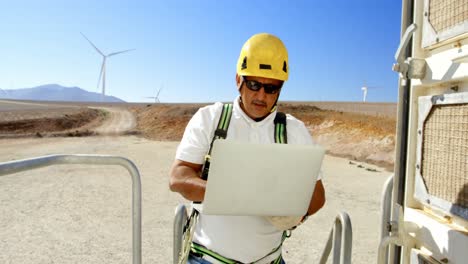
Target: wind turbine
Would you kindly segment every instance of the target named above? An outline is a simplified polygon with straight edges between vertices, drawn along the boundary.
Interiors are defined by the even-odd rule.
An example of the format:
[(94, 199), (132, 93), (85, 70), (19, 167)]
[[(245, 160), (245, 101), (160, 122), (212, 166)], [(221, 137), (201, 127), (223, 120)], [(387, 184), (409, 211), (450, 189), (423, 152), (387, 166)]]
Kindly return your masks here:
[(154, 99), (155, 101), (155, 103), (160, 103), (159, 96), (160, 93), (163, 88), (162, 84), (161, 87), (158, 91), (157, 89), (156, 96), (154, 97), (144, 97), (147, 98)]
[(105, 91), (106, 91), (105, 87), (106, 81), (106, 62), (107, 58), (120, 54), (131, 51), (136, 49), (129, 49), (116, 52), (110, 53), (106, 55), (95, 46), (84, 34), (80, 32), (83, 37), (88, 41), (103, 58), (101, 69), (99, 77), (97, 86), (99, 90), (99, 84), (101, 81), (101, 77), (102, 79), (102, 96), (101, 100), (103, 101), (105, 96)]
[(364, 83), (364, 85), (365, 86), (361, 87), (361, 89), (363, 92), (363, 102), (367, 102), (366, 101), (367, 94), (369, 89), (375, 89), (380, 87), (376, 87), (368, 86)]
[(363, 92), (363, 102), (366, 102), (366, 99), (368, 88), (367, 86), (365, 86), (361, 87), (361, 88)]

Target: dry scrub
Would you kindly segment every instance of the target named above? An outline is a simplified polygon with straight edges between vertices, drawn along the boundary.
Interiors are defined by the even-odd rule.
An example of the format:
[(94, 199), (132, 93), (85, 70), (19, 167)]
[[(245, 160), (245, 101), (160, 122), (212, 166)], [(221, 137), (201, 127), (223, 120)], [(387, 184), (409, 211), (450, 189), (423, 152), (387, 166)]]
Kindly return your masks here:
[(149, 105), (146, 107), (135, 107), (131, 109), (137, 115), (137, 129), (141, 132), (144, 137), (155, 140), (162, 141), (180, 141), (183, 135), (184, 130), (188, 122), (198, 109), (207, 104), (159, 104), (157, 105)]
[[(304, 122), (317, 142), (326, 147), (329, 154), (378, 165), (390, 171), (393, 170), (396, 120), (390, 117), (366, 115), (362, 114), (327, 110), (323, 110), (311, 104), (305, 103), (280, 103), (279, 110), (291, 114)], [(100, 110), (85, 108), (67, 108), (32, 111), (24, 111), (2, 112), (0, 119), (0, 137), (37, 136), (78, 136), (95, 135), (93, 128), (97, 127), (105, 118), (107, 113)], [(132, 131), (133, 134), (140, 134), (149, 139), (161, 141), (179, 141), (189, 120), (198, 109), (207, 104), (163, 104), (129, 105), (118, 107), (125, 107), (133, 112), (137, 119), (137, 131)], [(333, 108), (332, 103), (326, 107)]]
[(28, 111), (22, 111), (2, 112), (2, 117), (0, 120), (0, 138), (22, 136), (36, 136), (40, 137), (45, 136), (78, 136), (91, 135), (90, 129), (96, 126), (105, 118), (106, 114), (101, 110), (85, 108), (66, 108), (62, 109), (55, 109)]
[[(304, 122), (311, 132), (315, 140), (327, 148), (328, 153), (335, 156), (345, 157), (353, 160), (366, 162), (384, 167), (389, 171), (393, 170), (395, 137), (395, 128), (396, 122), (395, 118), (371, 116), (362, 114), (341, 112), (320, 109), (307, 103), (299, 104), (282, 103), (279, 107), (281, 111), (291, 114)], [(138, 129), (145, 137), (155, 140), (164, 141), (180, 141), (186, 125), (198, 108), (207, 104), (150, 104), (145, 107), (133, 107), (133, 112), (137, 115)]]

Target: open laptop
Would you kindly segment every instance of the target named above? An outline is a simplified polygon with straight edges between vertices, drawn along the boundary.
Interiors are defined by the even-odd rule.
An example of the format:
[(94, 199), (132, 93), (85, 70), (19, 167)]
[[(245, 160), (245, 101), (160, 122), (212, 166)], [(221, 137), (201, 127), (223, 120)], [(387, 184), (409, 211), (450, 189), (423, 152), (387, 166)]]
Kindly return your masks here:
[(301, 216), (306, 213), (320, 170), (325, 151), (322, 147), (314, 145), (266, 144), (257, 144), (245, 143), (229, 140), (215, 140), (212, 150), (210, 167), (202, 212), (209, 215), (229, 215), (288, 216)]

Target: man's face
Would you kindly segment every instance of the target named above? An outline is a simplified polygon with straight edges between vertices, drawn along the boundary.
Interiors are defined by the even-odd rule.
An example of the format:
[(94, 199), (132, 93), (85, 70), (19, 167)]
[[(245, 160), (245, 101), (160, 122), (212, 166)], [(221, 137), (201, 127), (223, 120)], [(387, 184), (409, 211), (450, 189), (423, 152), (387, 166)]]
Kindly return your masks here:
[[(241, 95), (242, 101), (241, 107), (247, 115), (253, 119), (262, 118), (266, 116), (270, 113), (272, 108), (279, 97), (280, 92), (278, 89), (277, 93), (266, 93), (264, 87), (263, 87), (257, 91), (254, 91), (248, 88), (246, 82), (250, 80), (259, 82), (263, 84), (269, 84), (278, 86), (282, 86), (282, 81), (279, 80), (261, 77), (247, 76), (243, 77), (239, 76), (236, 76), (237, 85), (238, 87), (242, 83), (242, 85), (239, 89)], [(243, 83), (241, 78), (245, 78)]]

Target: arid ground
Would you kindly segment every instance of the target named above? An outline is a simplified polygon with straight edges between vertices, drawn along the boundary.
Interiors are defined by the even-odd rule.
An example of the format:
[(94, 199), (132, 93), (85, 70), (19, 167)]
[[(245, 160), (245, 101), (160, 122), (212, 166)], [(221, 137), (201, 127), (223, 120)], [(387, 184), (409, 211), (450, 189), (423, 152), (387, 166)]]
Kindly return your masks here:
[[(116, 105), (48, 103), (0, 101), (0, 162), (53, 154), (68, 153), (108, 154), (127, 157), (137, 165), (142, 176), (143, 230), (143, 263), (172, 263), (172, 222), (175, 205), (185, 201), (179, 195), (169, 191), (167, 187), (169, 169), (172, 162), (177, 144), (189, 119), (202, 104), (120, 104)], [(129, 263), (131, 259), (131, 181), (124, 170), (112, 167), (71, 165), (61, 165), (0, 177), (0, 263)], [(323, 169), (327, 200), (325, 207), (296, 230), (291, 238), (286, 241), (284, 252), (287, 263), (316, 263), (323, 249), (333, 222), (338, 212), (345, 211), (350, 215), (353, 227), (353, 263), (375, 263), (378, 244), (380, 194), (384, 182), (391, 173), (393, 163), (395, 120), (391, 113), (383, 113), (379, 105), (374, 112), (366, 114), (349, 112), (342, 108), (338, 111), (320, 109), (315, 104), (305, 103), (282, 103), (280, 110), (292, 114), (304, 121), (317, 141), (327, 147), (329, 155), (324, 159)]]
[[(97, 134), (109, 134), (117, 131), (108, 131), (104, 127), (96, 128), (106, 118), (118, 118), (122, 122), (127, 119), (121, 116), (126, 111), (109, 114), (114, 109), (126, 109), (132, 112), (137, 120), (126, 124), (133, 129), (122, 128), (129, 133), (138, 134), (150, 140), (167, 141), (179, 141), (183, 134), (184, 129), (191, 116), (204, 104), (127, 104), (92, 106), (74, 104), (73, 107), (67, 107), (62, 104), (55, 103), (49, 108), (43, 108), (37, 107), (34, 111), (21, 109), (2, 111), (0, 119), (0, 138), (34, 136), (83, 136)], [(328, 154), (335, 156), (348, 158), (354, 161), (361, 161), (382, 167), (389, 171), (393, 171), (396, 119), (394, 115), (395, 105), (382, 104), (383, 108), (376, 104), (364, 105), (359, 107), (368, 110), (368, 114), (319, 109), (314, 103), (281, 103), (279, 109), (284, 112), (290, 113), (303, 121), (309, 129), (315, 140), (327, 148)], [(335, 103), (329, 103), (326, 108), (344, 109), (343, 104)], [(346, 106), (351, 110), (356, 110), (357, 107)]]

